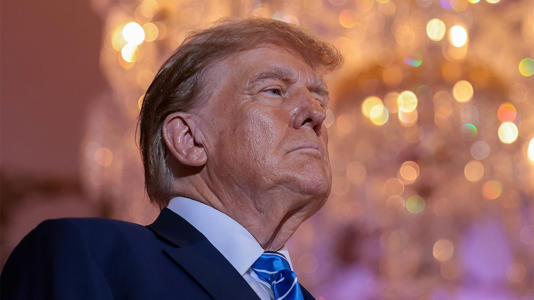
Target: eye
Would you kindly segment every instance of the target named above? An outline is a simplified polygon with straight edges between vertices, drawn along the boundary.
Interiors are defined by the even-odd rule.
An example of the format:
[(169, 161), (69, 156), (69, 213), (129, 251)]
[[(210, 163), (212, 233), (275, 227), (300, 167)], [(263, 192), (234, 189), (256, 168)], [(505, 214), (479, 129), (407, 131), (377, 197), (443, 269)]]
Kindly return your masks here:
[(268, 88), (262, 91), (269, 94), (278, 96), (282, 96), (283, 92), (281, 88), (277, 87), (271, 87), (273, 88)]

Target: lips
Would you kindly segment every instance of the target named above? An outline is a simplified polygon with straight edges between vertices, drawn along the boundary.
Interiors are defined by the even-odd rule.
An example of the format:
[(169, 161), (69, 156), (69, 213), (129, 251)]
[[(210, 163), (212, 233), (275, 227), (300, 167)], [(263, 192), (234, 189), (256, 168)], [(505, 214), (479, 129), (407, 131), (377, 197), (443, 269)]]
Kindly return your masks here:
[(317, 144), (313, 143), (307, 143), (298, 146), (292, 149), (290, 152), (307, 152), (319, 154), (322, 156), (324, 154), (322, 148), (322, 147)]

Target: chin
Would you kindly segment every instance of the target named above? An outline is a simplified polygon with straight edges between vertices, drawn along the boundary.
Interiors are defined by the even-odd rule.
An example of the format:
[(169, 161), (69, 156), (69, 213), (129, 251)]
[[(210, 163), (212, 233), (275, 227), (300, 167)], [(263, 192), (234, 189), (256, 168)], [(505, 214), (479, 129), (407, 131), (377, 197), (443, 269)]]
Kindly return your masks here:
[(306, 159), (308, 160), (302, 160), (297, 163), (286, 165), (286, 167), (281, 175), (279, 183), (284, 185), (294, 192), (301, 194), (308, 200), (318, 201), (322, 205), (329, 196), (331, 188), (331, 170), (329, 164), (323, 161)]
[(298, 181), (299, 188), (302, 194), (308, 195), (313, 198), (324, 199), (323, 202), (328, 197), (330, 192), (331, 186), (331, 177), (330, 172), (324, 172), (324, 170), (319, 171), (319, 170), (312, 171), (310, 170), (304, 170), (297, 179)]

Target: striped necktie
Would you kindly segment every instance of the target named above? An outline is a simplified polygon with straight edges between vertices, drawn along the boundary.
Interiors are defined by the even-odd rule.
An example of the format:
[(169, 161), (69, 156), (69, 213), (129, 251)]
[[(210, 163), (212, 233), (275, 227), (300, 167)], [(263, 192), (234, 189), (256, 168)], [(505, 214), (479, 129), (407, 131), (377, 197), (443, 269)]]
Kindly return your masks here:
[(252, 269), (255, 271), (259, 278), (270, 285), (273, 292), (274, 298), (276, 300), (303, 300), (303, 295), (295, 273), (291, 269), (290, 265), (284, 256), (277, 252), (265, 251), (256, 262), (252, 265)]

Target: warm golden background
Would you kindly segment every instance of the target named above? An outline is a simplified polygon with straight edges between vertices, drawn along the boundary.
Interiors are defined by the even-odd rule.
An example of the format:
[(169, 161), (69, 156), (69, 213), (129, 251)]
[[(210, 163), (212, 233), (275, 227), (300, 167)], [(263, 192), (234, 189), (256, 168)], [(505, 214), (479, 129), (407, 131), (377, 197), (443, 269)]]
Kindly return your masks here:
[(345, 56), (345, 65), (328, 79), (334, 100), (326, 122), (330, 135), (330, 152), (334, 170), (333, 192), (327, 205), (298, 231), (291, 243), (292, 258), (303, 283), (321, 299), (534, 299), (534, 91), (534, 0), (306, 0), (291, 1), (103, 0), (81, 1), (2, 1), (1, 51), (0, 266), (21, 237), (44, 219), (69, 216), (103, 216), (148, 224), (158, 213), (144, 194), (140, 160), (135, 143), (136, 118), (143, 93), (160, 65), (191, 30), (204, 28), (222, 17), (262, 16), (293, 23), (334, 44)]

